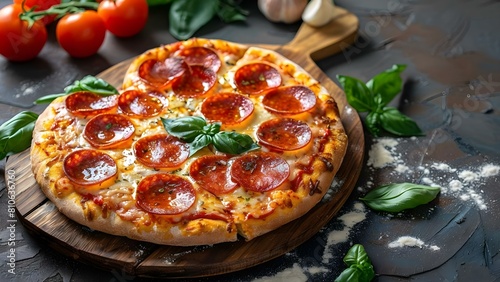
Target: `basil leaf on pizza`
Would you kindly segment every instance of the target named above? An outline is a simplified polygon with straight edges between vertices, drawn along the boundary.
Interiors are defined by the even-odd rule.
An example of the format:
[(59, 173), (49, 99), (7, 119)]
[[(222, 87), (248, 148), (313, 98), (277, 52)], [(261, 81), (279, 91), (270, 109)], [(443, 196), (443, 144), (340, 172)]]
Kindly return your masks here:
[(377, 75), (371, 79), (365, 84), (360, 80), (356, 78), (342, 75), (337, 75), (338, 80), (344, 89), (348, 103), (360, 113), (369, 112), (365, 119), (365, 125), (372, 135), (378, 137), (383, 130), (389, 133), (399, 136), (418, 136), (424, 134), (415, 121), (400, 112), (395, 108), (386, 106), (402, 89), (403, 82), (400, 75), (405, 69), (407, 65), (396, 65), (389, 69)]
[(247, 135), (234, 132), (223, 132), (216, 133), (213, 137), (213, 143), (215, 147), (218, 151), (230, 154), (239, 154), (260, 148), (260, 146), (255, 143), (251, 137)]
[(209, 145), (213, 144), (216, 149), (221, 152), (231, 154), (240, 154), (252, 150), (260, 148), (251, 137), (245, 134), (241, 134), (236, 132), (230, 132), (220, 131), (221, 124), (217, 122), (211, 123), (207, 123), (203, 117), (197, 116), (188, 116), (175, 119), (161, 119), (164, 126), (168, 133), (185, 141), (190, 143), (190, 155), (192, 155), (201, 149)]
[(182, 139), (188, 143), (193, 142), (198, 135), (204, 134), (204, 129), (207, 124), (204, 118), (197, 116), (189, 116), (175, 119), (169, 119), (161, 118), (163, 124), (168, 133), (172, 135)]
[(190, 144), (190, 156), (194, 155), (197, 152), (203, 148), (213, 143), (213, 137), (209, 135), (203, 134), (199, 134), (201, 135), (196, 136), (194, 140)]
[(118, 94), (118, 90), (113, 86), (107, 82), (100, 78), (95, 77), (90, 75), (88, 75), (81, 79), (82, 80), (77, 80), (72, 84), (64, 88), (65, 93), (69, 94), (80, 91), (87, 91), (104, 96), (109, 95), (113, 95)]
[(102, 96), (106, 96), (119, 94), (118, 90), (113, 86), (104, 80), (90, 75), (88, 75), (80, 80), (76, 80), (73, 84), (69, 85), (64, 88), (65, 93), (52, 94), (41, 97), (34, 101), (35, 104), (42, 104), (51, 102), (57, 98), (73, 93), (82, 91), (89, 92)]

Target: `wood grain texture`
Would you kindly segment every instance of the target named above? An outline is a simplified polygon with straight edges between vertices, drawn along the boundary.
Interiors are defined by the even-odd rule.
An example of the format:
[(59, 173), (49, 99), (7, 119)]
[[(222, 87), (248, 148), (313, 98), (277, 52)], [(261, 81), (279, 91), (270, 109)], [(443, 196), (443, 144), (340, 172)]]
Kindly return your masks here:
[[(278, 52), (300, 65), (327, 88), (337, 101), (349, 140), (346, 156), (336, 178), (341, 185), (330, 199), (321, 202), (304, 216), (276, 230), (247, 242), (243, 240), (210, 246), (182, 247), (163, 246), (136, 241), (91, 230), (70, 220), (60, 213), (42, 194), (31, 173), (29, 151), (10, 157), (7, 161), (6, 170), (15, 169), (17, 179), (17, 210), (19, 218), (29, 230), (59, 252), (73, 258), (107, 270), (121, 269), (132, 275), (147, 277), (200, 277), (227, 273), (247, 268), (265, 262), (282, 255), (308, 240), (336, 215), (351, 193), (359, 176), (363, 162), (364, 148), (364, 138), (362, 125), (358, 115), (347, 103), (343, 91), (334, 83), (317, 67), (312, 58), (320, 59), (338, 52), (353, 43), (358, 27), (357, 17), (338, 7), (336, 18), (329, 24), (321, 28), (313, 28), (303, 23), (294, 39), (284, 46), (268, 45), (261, 46)], [(121, 84), (125, 72), (132, 58), (103, 71), (99, 76), (116, 86)]]

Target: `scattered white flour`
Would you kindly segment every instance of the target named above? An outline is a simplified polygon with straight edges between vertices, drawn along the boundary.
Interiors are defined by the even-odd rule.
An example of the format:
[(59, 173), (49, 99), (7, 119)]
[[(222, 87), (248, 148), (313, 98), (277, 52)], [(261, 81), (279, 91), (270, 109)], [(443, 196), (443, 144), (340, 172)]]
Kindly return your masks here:
[(371, 166), (374, 168), (380, 168), (385, 167), (389, 164), (398, 162), (400, 155), (395, 152), (396, 147), (399, 143), (397, 139), (387, 138), (380, 138), (373, 144), (371, 149), (369, 152), (369, 158), (367, 162), (367, 166)]
[[(362, 192), (383, 184), (380, 179), (384, 181), (400, 182), (400, 178), (404, 177), (405, 182), (421, 183), (427, 185), (441, 187), (441, 194), (453, 197), (462, 201), (469, 201), (474, 203), (482, 210), (487, 210), (487, 205), (481, 187), (491, 180), (490, 178), (500, 176), (500, 165), (490, 164), (479, 165), (462, 169), (455, 168), (448, 164), (440, 162), (412, 165), (408, 163), (411, 159), (407, 152), (398, 152), (398, 145), (408, 142), (419, 142), (417, 138), (381, 138), (376, 140), (368, 153), (369, 157), (367, 163), (373, 172), (363, 187), (357, 189)], [(276, 281), (297, 282), (313, 281), (314, 275), (320, 275), (330, 272), (329, 263), (334, 257), (334, 245), (350, 241), (349, 237), (355, 225), (365, 220), (367, 215), (367, 210), (362, 202), (356, 202), (351, 210), (335, 219), (341, 222), (342, 229), (330, 231), (326, 236), (326, 241), (321, 261), (319, 266), (306, 266), (304, 261), (300, 260), (289, 267), (271, 276), (265, 276), (252, 281), (256, 282), (272, 282)], [(434, 251), (440, 251), (440, 247), (435, 245), (427, 244), (421, 239), (410, 236), (402, 236), (388, 244), (388, 248), (424, 248)], [(333, 182), (322, 201), (329, 201), (334, 193), (344, 184), (336, 178)], [(390, 177), (386, 178), (386, 173), (389, 173)], [(378, 178), (374, 179), (375, 174)]]
[(441, 171), (450, 172), (454, 172), (457, 170), (453, 168), (451, 168), (448, 164), (442, 163), (433, 163), (431, 166), (431, 167)]
[(326, 267), (310, 267), (306, 268), (306, 271), (311, 274), (314, 275), (316, 274), (327, 273), (329, 272), (329, 269)]
[(480, 176), (483, 177), (491, 177), (500, 174), (500, 166), (495, 165), (491, 164), (487, 164), (481, 168)]
[[(436, 162), (428, 164), (420, 164), (414, 168), (405, 162), (412, 160), (407, 154), (407, 152), (401, 153), (397, 150), (399, 145), (405, 142), (418, 142), (417, 139), (391, 138), (377, 138), (368, 153), (369, 157), (367, 164), (373, 170), (385, 168), (379, 175), (387, 172), (392, 176), (400, 177), (395, 180), (390, 179), (384, 180), (387, 182), (402, 182), (401, 176), (405, 182), (421, 183), (427, 185), (437, 187), (441, 187), (441, 194), (454, 197), (463, 201), (470, 201), (475, 203), (482, 210), (487, 210), (487, 204), (484, 198), (484, 192), (481, 188), (489, 180), (486, 178), (495, 177), (500, 174), (500, 166), (492, 163), (459, 169), (442, 162)], [(365, 187), (358, 187), (359, 191), (364, 192), (373, 187), (373, 176), (371, 176)], [(408, 179), (409, 173), (415, 173), (419, 173), (421, 179)], [(386, 183), (381, 183), (378, 186)]]
[(327, 264), (333, 257), (330, 247), (338, 243), (347, 242), (350, 233), (353, 227), (357, 224), (363, 221), (366, 217), (366, 210), (364, 204), (360, 202), (356, 202), (352, 211), (346, 213), (339, 217), (338, 216), (338, 220), (342, 221), (343, 225), (343, 230), (334, 230), (329, 233), (327, 237), (327, 240), (323, 255), (323, 263)]
[(264, 282), (279, 281), (300, 282), (304, 282), (308, 280), (308, 278), (306, 274), (305, 275), (305, 270), (297, 263), (293, 263), (293, 267), (285, 269), (280, 272), (279, 272), (273, 276), (267, 276), (263, 277), (253, 280), (255, 282)]
[(463, 170), (465, 171), (461, 171), (458, 176), (462, 179), (467, 182), (471, 182), (477, 180), (479, 176), (478, 174), (473, 172), (469, 170)]
[[(316, 275), (323, 275), (331, 271), (331, 267), (329, 263), (331, 258), (333, 258), (332, 247), (335, 244), (348, 241), (350, 233), (355, 225), (363, 221), (366, 217), (366, 210), (364, 204), (361, 202), (356, 202), (354, 205), (352, 210), (337, 218), (342, 224), (343, 229), (341, 230), (331, 231), (327, 236), (322, 259), (319, 266), (307, 266), (301, 265), (302, 261), (300, 260), (292, 265), (293, 266), (280, 271), (273, 275), (261, 277), (254, 280), (251, 282), (279, 282), (283, 281), (290, 282), (298, 282), (315, 281), (317, 277), (313, 277)], [(287, 255), (291, 255), (291, 253), (287, 253)]]
[(399, 173), (404, 173), (408, 171), (409, 169), (409, 167), (405, 165), (401, 164), (397, 164), (396, 168), (395, 166), (395, 171), (397, 171)]
[(450, 190), (453, 191), (460, 191), (463, 187), (463, 186), (462, 182), (461, 182), (457, 180), (452, 180), (449, 184)]
[(396, 240), (394, 241), (389, 243), (388, 246), (390, 248), (395, 248), (410, 247), (427, 248), (437, 252), (441, 248), (435, 245), (429, 245), (425, 244), (422, 240), (414, 237), (408, 236), (401, 236)]

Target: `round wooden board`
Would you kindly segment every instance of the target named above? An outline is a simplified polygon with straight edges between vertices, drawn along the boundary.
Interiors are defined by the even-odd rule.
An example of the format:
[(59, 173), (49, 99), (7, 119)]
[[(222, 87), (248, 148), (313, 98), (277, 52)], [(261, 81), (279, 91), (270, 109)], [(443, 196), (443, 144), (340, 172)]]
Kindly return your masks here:
[[(357, 181), (363, 164), (364, 148), (364, 139), (363, 128), (357, 112), (347, 104), (344, 93), (315, 65), (311, 58), (319, 59), (341, 51), (342, 45), (347, 46), (355, 40), (358, 24), (357, 17), (338, 7), (338, 17), (327, 26), (317, 29), (304, 25), (300, 29), (295, 38), (289, 44), (282, 46), (267, 45), (263, 47), (277, 51), (300, 65), (327, 88), (337, 101), (349, 140), (347, 153), (335, 179), (338, 184), (331, 188), (335, 190), (331, 197), (322, 201), (304, 216), (269, 233), (247, 242), (242, 239), (236, 242), (219, 244), (211, 246), (185, 247), (165, 246), (142, 242), (91, 230), (68, 219), (44, 196), (35, 180), (31, 170), (29, 150), (8, 158), (6, 165), (6, 174), (13, 171), (16, 177), (16, 208), (19, 220), (33, 233), (58, 252), (78, 260), (109, 271), (122, 270), (131, 275), (143, 277), (198, 277), (222, 274), (244, 269), (270, 260), (288, 252), (312, 237), (336, 215), (351, 193)], [(98, 75), (113, 84), (119, 86), (130, 61), (128, 60), (112, 67)]]

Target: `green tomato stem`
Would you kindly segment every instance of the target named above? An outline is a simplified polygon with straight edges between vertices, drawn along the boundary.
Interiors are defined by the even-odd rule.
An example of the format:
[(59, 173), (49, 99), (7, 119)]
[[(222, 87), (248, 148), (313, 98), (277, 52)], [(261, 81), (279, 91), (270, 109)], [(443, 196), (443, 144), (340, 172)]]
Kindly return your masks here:
[(76, 2), (72, 1), (55, 5), (45, 10), (39, 11), (35, 11), (32, 9), (26, 10), (23, 4), (23, 12), (18, 16), (22, 20), (28, 22), (28, 28), (31, 28), (36, 21), (48, 15), (56, 15), (56, 18), (60, 18), (67, 14), (81, 12), (88, 9), (97, 10), (99, 3), (95, 2)]

